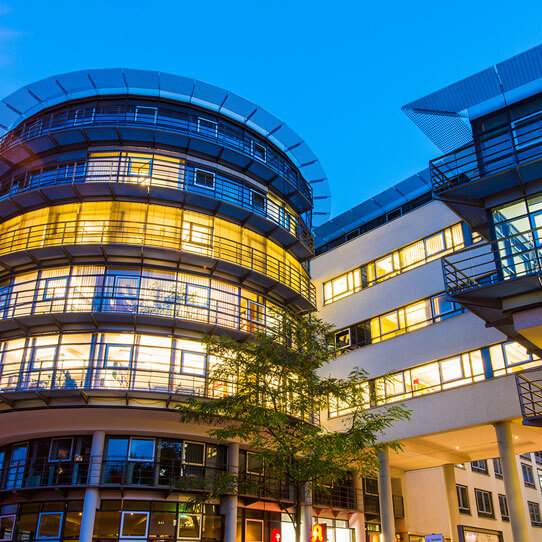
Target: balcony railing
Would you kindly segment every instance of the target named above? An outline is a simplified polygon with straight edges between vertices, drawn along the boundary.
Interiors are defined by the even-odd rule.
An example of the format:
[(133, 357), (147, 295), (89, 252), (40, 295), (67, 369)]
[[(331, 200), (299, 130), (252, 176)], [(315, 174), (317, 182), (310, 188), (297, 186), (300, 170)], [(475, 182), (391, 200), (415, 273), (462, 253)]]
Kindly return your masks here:
[(29, 141), (45, 135), (72, 129), (105, 128), (120, 128), (124, 127), (143, 128), (191, 137), (216, 144), (236, 151), (272, 170), (283, 178), (312, 204), (312, 188), (290, 164), (288, 160), (275, 150), (263, 139), (255, 137), (246, 130), (220, 119), (216, 122), (202, 123), (201, 117), (143, 103), (139, 106), (123, 103), (114, 105), (87, 104), (63, 109), (40, 116), (23, 123), (0, 138), (0, 153), (4, 153), (15, 145), (23, 141)]
[(306, 273), (278, 259), (262, 251), (233, 240), (206, 233), (193, 234), (180, 227), (169, 225), (161, 225), (148, 222), (133, 222), (109, 220), (85, 220), (42, 224), (6, 231), (0, 238), (0, 255), (52, 246), (121, 244), (134, 245), (138, 250), (142, 246), (149, 246), (196, 254), (207, 258), (225, 261), (262, 274), (286, 286), (307, 300), (315, 307), (316, 301), (315, 289)]
[[(52, 461), (47, 457), (35, 458), (9, 462), (4, 468), (0, 469), (0, 491), (37, 488), (80, 487), (88, 486), (150, 488), (165, 488), (182, 492), (208, 492), (216, 488), (220, 481), (221, 476), (226, 476), (226, 469), (187, 463), (179, 459), (155, 460), (128, 460), (124, 457), (103, 457), (93, 458), (81, 456), (75, 459), (63, 461)], [(294, 501), (294, 488), (286, 482), (271, 476), (240, 473), (236, 479), (237, 494), (244, 497), (267, 500)], [(315, 492), (312, 503), (317, 506), (349, 510), (362, 510), (362, 493), (357, 494), (353, 488), (345, 486), (330, 488), (329, 492)]]
[[(227, 328), (249, 334), (258, 332), (272, 334), (277, 331), (281, 315), (264, 301), (257, 303), (239, 294), (239, 289), (211, 285), (201, 286), (179, 280), (169, 280), (162, 277), (143, 277), (134, 274), (127, 276), (119, 272), (117, 276), (103, 273), (77, 273), (77, 266), (70, 275), (54, 277), (50, 279), (36, 279), (13, 283), (8, 287), (0, 288), (0, 319), (5, 320), (29, 316), (86, 313), (101, 313), (150, 316), (168, 319), (185, 320), (191, 323), (196, 322), (207, 326)], [(125, 279), (125, 284), (119, 288), (115, 281), (119, 276)], [(163, 324), (169, 326), (170, 322)]]
[(487, 243), (482, 243), (470, 246), (442, 259), (443, 269), (447, 292), (451, 295), (461, 294), (466, 292), (528, 276), (540, 276), (542, 269), (542, 228), (519, 233)]
[(160, 160), (160, 156), (137, 156), (149, 168), (144, 174), (130, 173), (130, 157), (113, 156), (104, 158), (91, 158), (70, 163), (50, 164), (38, 170), (3, 179), (0, 183), (0, 201), (18, 194), (53, 186), (77, 185), (83, 183), (118, 183), (141, 187), (167, 188), (205, 196), (239, 206), (267, 219), (293, 235), (312, 252), (314, 248), (314, 241), (310, 229), (301, 218), (292, 214), (262, 194), (259, 202), (254, 195), (254, 191), (239, 182), (215, 172), (208, 186), (198, 184), (194, 166), (189, 169), (182, 164)]
[(516, 380), (522, 413), (524, 420), (529, 423), (542, 426), (542, 370), (537, 369), (516, 374)]
[(467, 184), (486, 177), (490, 177), (528, 163), (538, 160), (542, 158), (542, 130), (539, 116), (535, 116), (530, 119), (523, 120), (520, 125), (502, 127), (482, 136), (476, 141), (438, 158), (430, 162), (430, 167), (433, 189), (437, 194), (458, 186)]

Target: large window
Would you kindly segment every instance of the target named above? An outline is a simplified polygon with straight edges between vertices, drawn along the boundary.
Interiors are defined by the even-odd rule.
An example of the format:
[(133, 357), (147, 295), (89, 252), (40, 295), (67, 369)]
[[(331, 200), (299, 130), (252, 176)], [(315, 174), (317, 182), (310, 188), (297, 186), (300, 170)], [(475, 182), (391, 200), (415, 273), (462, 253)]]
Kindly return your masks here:
[(415, 330), (451, 317), (463, 313), (464, 309), (458, 304), (446, 300), (446, 294), (438, 294), (429, 298), (423, 299), (389, 312), (355, 324), (347, 328), (335, 332), (335, 346), (339, 349), (354, 349), (392, 338), (398, 335)]
[(475, 472), (481, 474), (487, 475), (489, 474), (488, 469), (487, 460), (479, 460), (477, 461), (472, 461), (471, 464), (471, 468), (472, 472)]
[(535, 527), (542, 527), (542, 519), (540, 511), (540, 507), (539, 503), (533, 502), (528, 502), (528, 507), (531, 525)]
[(459, 223), (400, 249), (332, 279), (323, 284), (324, 304), (328, 304), (348, 296), (365, 288), (431, 261), (451, 252), (464, 247), (464, 243), (462, 225)]
[(500, 513), (502, 521), (506, 521), (506, 522), (510, 521), (510, 517), (509, 512), (507, 498), (505, 495), (499, 494), (498, 496)]
[(494, 518), (494, 513), (492, 496), (491, 492), (479, 489), (475, 489), (475, 498), (477, 506), (478, 515), (481, 517)]

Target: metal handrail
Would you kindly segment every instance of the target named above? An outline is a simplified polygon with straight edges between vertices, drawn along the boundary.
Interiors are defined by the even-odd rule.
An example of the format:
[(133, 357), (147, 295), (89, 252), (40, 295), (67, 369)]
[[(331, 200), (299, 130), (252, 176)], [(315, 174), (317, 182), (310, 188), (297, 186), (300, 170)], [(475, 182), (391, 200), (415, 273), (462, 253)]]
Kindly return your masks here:
[[(516, 374), (516, 383), (523, 417), (527, 419), (530, 418), (542, 418), (542, 377), (533, 380), (526, 375), (531, 375), (534, 371), (526, 371), (521, 373)], [(542, 374), (539, 369), (536, 374)]]
[(157, 247), (195, 254), (213, 259), (225, 261), (262, 274), (288, 287), (309, 301), (312, 305), (316, 305), (316, 293), (308, 275), (301, 265), (296, 269), (267, 253), (233, 240), (206, 233), (198, 233), (194, 237), (183, 227), (145, 222), (110, 220), (82, 220), (41, 224), (6, 231), (0, 235), (0, 255), (9, 254), (14, 252), (53, 246), (122, 244)]
[(500, 127), (480, 136), (477, 140), (431, 161), (430, 168), (433, 190), (437, 194), (458, 186), (501, 173), (522, 165), (542, 158), (542, 131), (540, 127), (540, 117), (533, 117), (533, 119), (522, 122), (521, 135), (518, 128), (513, 128), (509, 125)]
[(206, 196), (237, 205), (269, 220), (294, 236), (313, 252), (314, 240), (310, 229), (301, 217), (294, 215), (284, 208), (280, 207), (263, 193), (264, 201), (263, 206), (255, 203), (252, 190), (238, 181), (229, 178), (217, 172), (213, 173), (213, 187), (198, 186), (195, 166), (188, 170), (184, 165), (161, 160), (159, 156), (148, 156), (141, 155), (140, 160), (149, 160), (149, 171), (145, 174), (130, 173), (130, 157), (113, 156), (104, 158), (89, 158), (75, 162), (46, 164), (38, 172), (32, 171), (12, 176), (0, 181), (0, 202), (15, 195), (52, 186), (76, 185), (83, 183), (112, 183), (127, 184), (146, 187), (162, 187)]
[(518, 278), (542, 273), (542, 227), (521, 232), (486, 243), (478, 243), (455, 252), (450, 256), (442, 258), (442, 263), (447, 294), (453, 295)]
[[(273, 149), (266, 140), (253, 135), (245, 129), (217, 118), (216, 129), (202, 126), (197, 115), (185, 114), (183, 118), (178, 111), (169, 110), (158, 104), (141, 103), (140, 108), (156, 108), (155, 114), (137, 112), (137, 105), (131, 104), (100, 105), (98, 101), (95, 105), (86, 104), (78, 107), (68, 107), (33, 118), (23, 123), (0, 137), (0, 153), (4, 153), (20, 142), (27, 141), (49, 134), (73, 128), (78, 129), (97, 127), (143, 127), (178, 134), (186, 135), (207, 141), (216, 142), (220, 145), (237, 151), (257, 162), (267, 166), (293, 186), (311, 202), (313, 194), (312, 188), (281, 154)], [(255, 143), (265, 149), (259, 159), (255, 149)], [(77, 111), (82, 111), (81, 117), (77, 118)]]
[[(160, 277), (147, 277), (142, 274), (131, 275), (96, 273), (73, 273), (64, 275), (13, 283), (8, 287), (0, 288), (0, 319), (5, 320), (26, 316), (67, 313), (108, 313), (153, 316), (163, 318), (184, 320), (241, 331), (247, 333), (275, 333), (281, 317), (272, 307), (268, 307), (265, 299), (259, 304), (236, 292), (227, 297), (237, 299), (234, 303), (219, 298), (229, 293), (213, 286), (202, 286), (195, 283)], [(117, 276), (127, 277), (136, 280), (138, 285), (118, 287), (114, 281)], [(65, 281), (57, 288), (46, 285), (50, 281)], [(189, 293), (190, 287), (199, 288), (201, 296)], [(141, 285), (143, 281), (148, 283), (147, 287)]]

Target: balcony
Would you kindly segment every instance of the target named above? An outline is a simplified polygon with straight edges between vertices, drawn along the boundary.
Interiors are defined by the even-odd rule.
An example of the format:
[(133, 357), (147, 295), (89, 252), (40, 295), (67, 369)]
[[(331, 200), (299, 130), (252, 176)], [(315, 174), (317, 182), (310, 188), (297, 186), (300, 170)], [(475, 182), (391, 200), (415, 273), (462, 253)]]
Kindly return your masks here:
[(499, 128), (484, 135), (476, 141), (431, 161), (430, 168), (434, 193), (446, 200), (449, 196), (480, 199), (489, 195), (518, 185), (520, 178), (523, 183), (539, 178), (542, 172), (542, 133), (539, 116), (534, 116), (529, 119), (504, 127)]
[(157, 155), (137, 155), (147, 169), (138, 175), (133, 169), (130, 156), (122, 156), (119, 151), (115, 157), (112, 152), (106, 157), (91, 157), (71, 162), (49, 162), (42, 167), (25, 173), (3, 178), (0, 184), (0, 213), (5, 221), (11, 215), (20, 213), (22, 208), (32, 209), (50, 205), (52, 200), (56, 203), (70, 201), (109, 199), (129, 199), (153, 201), (177, 206), (192, 205), (217, 213), (217, 200), (221, 202), (218, 212), (254, 227), (273, 237), (301, 258), (306, 258), (314, 253), (314, 240), (309, 227), (300, 217), (281, 207), (266, 194), (256, 192), (243, 182), (216, 172), (212, 172), (212, 182), (208, 185), (198, 183), (196, 166), (189, 167), (179, 161), (168, 161)]
[(493, 130), (479, 137), (473, 142), (430, 162), (430, 168), (433, 192), (437, 198), (441, 199), (476, 230), (487, 236), (488, 232), (487, 217), (484, 203), (484, 199), (494, 194), (522, 186), (542, 177), (542, 129), (539, 116), (532, 116), (523, 120), (513, 121), (510, 125)]
[(26, 121), (0, 138), (0, 153), (9, 166), (30, 156), (29, 152), (37, 153), (60, 148), (65, 145), (84, 144), (87, 140), (98, 144), (128, 142), (163, 145), (171, 148), (182, 149), (186, 148), (224, 159), (269, 181), (281, 193), (289, 196), (301, 213), (312, 209), (312, 188), (282, 154), (278, 152), (265, 140), (255, 136), (247, 130), (224, 120), (201, 123), (202, 117), (184, 110), (172, 109), (156, 102), (143, 102), (137, 106), (123, 102), (115, 104), (109, 102), (105, 105), (98, 103), (67, 107)]
[[(531, 426), (542, 427), (542, 370), (536, 368), (535, 370), (525, 371), (516, 375), (516, 380), (523, 419), (523, 424)], [(536, 457), (537, 463), (539, 463), (539, 458)]]
[(540, 304), (542, 297), (541, 281), (542, 277), (542, 229), (535, 229), (522, 232), (487, 243), (481, 243), (470, 246), (442, 259), (443, 272), (447, 293), (450, 299), (461, 304), (485, 320), (488, 326), (496, 327), (510, 338), (521, 343), (530, 351), (542, 348), (539, 332), (527, 330), (519, 315)]

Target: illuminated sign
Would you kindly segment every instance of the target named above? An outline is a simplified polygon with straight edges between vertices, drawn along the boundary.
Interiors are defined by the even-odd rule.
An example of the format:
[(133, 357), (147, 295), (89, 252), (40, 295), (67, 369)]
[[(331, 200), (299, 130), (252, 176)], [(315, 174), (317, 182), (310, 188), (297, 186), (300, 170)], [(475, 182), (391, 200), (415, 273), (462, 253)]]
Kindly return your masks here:
[(314, 524), (312, 528), (311, 537), (311, 542), (326, 542), (327, 538), (327, 524)]
[(275, 528), (271, 531), (271, 533), (270, 542), (281, 542), (281, 533), (279, 529)]

